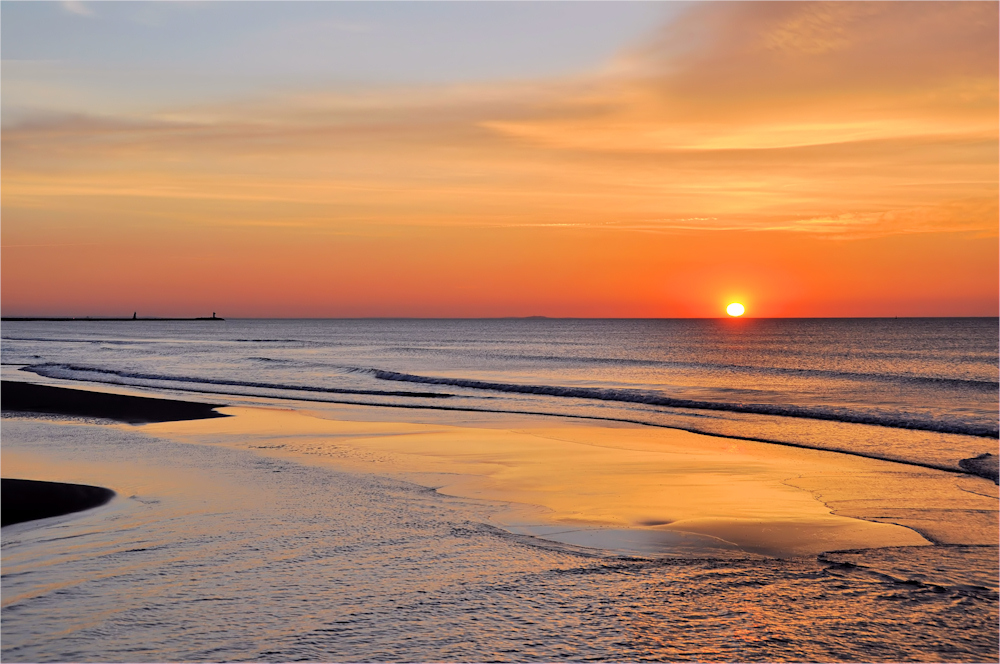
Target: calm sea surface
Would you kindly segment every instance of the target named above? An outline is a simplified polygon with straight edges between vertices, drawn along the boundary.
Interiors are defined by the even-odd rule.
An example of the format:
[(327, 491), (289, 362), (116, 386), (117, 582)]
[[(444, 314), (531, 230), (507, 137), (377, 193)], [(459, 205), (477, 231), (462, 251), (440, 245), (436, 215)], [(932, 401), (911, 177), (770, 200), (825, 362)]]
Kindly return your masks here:
[[(118, 499), (102, 512), (3, 529), (3, 656), (6, 661), (321, 660), (917, 660), (995, 660), (997, 655), (996, 548), (945, 546), (832, 554), (801, 560), (627, 560), (522, 537), (486, 525), (493, 506), (448, 497), (397, 480), (308, 467), (228, 448), (173, 443), (124, 428), (9, 417), (3, 420), (4, 454), (28, 451), (96, 471), (119, 464), (148, 479), (149, 494)], [(289, 406), (320, 402), (386, 405), (408, 410), (513, 412), (626, 421), (838, 451), (956, 470), (959, 460), (998, 450), (998, 319), (758, 320), (511, 320), (229, 320), (222, 322), (7, 322), (2, 327), (4, 378), (127, 385), (175, 396), (234, 404), (264, 399)]]

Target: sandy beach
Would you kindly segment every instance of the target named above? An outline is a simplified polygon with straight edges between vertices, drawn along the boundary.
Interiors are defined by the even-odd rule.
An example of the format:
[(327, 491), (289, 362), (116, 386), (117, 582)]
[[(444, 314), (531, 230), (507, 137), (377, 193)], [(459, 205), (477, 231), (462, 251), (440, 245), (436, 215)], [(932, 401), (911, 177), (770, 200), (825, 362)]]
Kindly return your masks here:
[[(635, 554), (692, 555), (724, 551), (786, 557), (832, 550), (931, 544), (991, 544), (997, 537), (995, 487), (984, 479), (845, 455), (718, 438), (641, 426), (569, 423), (551, 418), (502, 418), (456, 425), (352, 419), (366, 416), (348, 407), (309, 412), (263, 408), (223, 408), (229, 419), (149, 424), (149, 433), (175, 440), (203, 440), (255, 450), (266, 455), (403, 478), (448, 495), (499, 502), (509, 507), (496, 523), (512, 531), (570, 544)], [(973, 482), (981, 494), (965, 490)]]
[[(447, 495), (504, 504), (494, 523), (510, 532), (572, 545), (628, 554), (661, 555), (749, 554), (782, 557), (817, 554), (823, 551), (937, 544), (987, 545), (997, 541), (995, 485), (976, 477), (839, 454), (727, 439), (636, 425), (582, 422), (543, 417), (490, 415), (461, 418), (423, 415), (424, 422), (407, 421), (406, 410), (338, 406), (298, 410), (267, 407), (216, 407), (210, 404), (87, 391), (4, 381), (4, 409), (108, 417), (129, 423), (146, 422), (143, 431), (156, 437), (194, 444), (224, 445), (303, 463), (403, 479)], [(5, 474), (18, 475), (18, 455), (5, 459)]]
[[(82, 615), (97, 612), (103, 625), (117, 625), (119, 654), (100, 649), (102, 659), (138, 661), (284, 659), (465, 660), (558, 658), (561, 650), (602, 659), (653, 653), (671, 660), (693, 651), (711, 659), (740, 660), (756, 653), (779, 659), (832, 659), (848, 653), (927, 653), (927, 645), (884, 641), (884, 630), (917, 630), (910, 605), (857, 599), (940, 588), (921, 601), (944, 602), (949, 630), (969, 630), (968, 652), (989, 651), (996, 568), (996, 485), (984, 478), (841, 454), (728, 439), (654, 427), (551, 417), (306, 403), (283, 409), (265, 401), (223, 407), (133, 394), (100, 396), (142, 409), (108, 418), (106, 410), (57, 416), (4, 412), (4, 474), (48, 482), (101, 485), (118, 496), (103, 506), (56, 520), (5, 525), (4, 627), (18, 638), (5, 638), (5, 659), (39, 661), (81, 660), (78, 639), (96, 628)], [(678, 612), (707, 635), (693, 647), (685, 631), (651, 642), (646, 628), (621, 636), (634, 622), (629, 615), (655, 615), (655, 630), (667, 629)], [(166, 421), (168, 412), (213, 409), (226, 417)], [(34, 636), (23, 627), (41, 621), (65, 637)], [(961, 596), (986, 613), (947, 609)], [(596, 602), (628, 615), (588, 614)], [(797, 606), (801, 620), (786, 622), (788, 606)], [(768, 629), (768, 643), (758, 643), (758, 629)], [(422, 629), (401, 629), (414, 620)]]
[[(109, 419), (131, 424), (214, 417), (221, 417), (210, 404), (108, 393), (3, 380), (0, 384), (0, 402), (5, 413), (38, 413)], [(2, 477), (2, 526), (79, 512), (106, 504), (116, 495), (113, 490), (103, 487), (69, 483)], [(5, 474), (12, 474), (5, 468)]]

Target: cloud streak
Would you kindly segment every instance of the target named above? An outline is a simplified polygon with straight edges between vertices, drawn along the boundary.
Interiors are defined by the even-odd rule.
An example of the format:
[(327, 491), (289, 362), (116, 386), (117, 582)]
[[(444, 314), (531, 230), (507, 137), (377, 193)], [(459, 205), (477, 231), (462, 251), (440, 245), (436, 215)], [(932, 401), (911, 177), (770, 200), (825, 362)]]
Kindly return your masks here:
[[(413, 222), (456, 215), (468, 223), (491, 223), (491, 211), (536, 218), (539, 223), (595, 223), (671, 217), (704, 218), (703, 229), (776, 228), (814, 233), (892, 233), (994, 227), (997, 172), (996, 4), (916, 3), (713, 3), (699, 7), (594, 76), (552, 81), (281, 95), (226, 105), (167, 110), (155, 116), (125, 119), (71, 116), (21, 124), (4, 131), (5, 183), (13, 201), (43, 190), (47, 196), (63, 187), (65, 195), (138, 195), (289, 200), (318, 205), (345, 200), (395, 224), (402, 213)], [(129, 182), (143, 177), (163, 183), (156, 191)], [(95, 169), (107, 174), (100, 185), (88, 184)], [(45, 171), (57, 163), (61, 178), (52, 178)], [(386, 204), (384, 192), (392, 192), (399, 204)], [(921, 219), (908, 227), (893, 218)], [(254, 193), (239, 193), (250, 180)]]

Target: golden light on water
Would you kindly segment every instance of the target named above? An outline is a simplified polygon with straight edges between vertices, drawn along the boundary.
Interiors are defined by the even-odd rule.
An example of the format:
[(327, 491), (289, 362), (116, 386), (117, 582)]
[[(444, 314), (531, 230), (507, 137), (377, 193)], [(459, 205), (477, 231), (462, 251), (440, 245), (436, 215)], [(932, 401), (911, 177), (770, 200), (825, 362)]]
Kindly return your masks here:
[(733, 317), (737, 317), (742, 316), (745, 312), (745, 308), (742, 304), (738, 303), (732, 303), (727, 306), (726, 310), (728, 314)]

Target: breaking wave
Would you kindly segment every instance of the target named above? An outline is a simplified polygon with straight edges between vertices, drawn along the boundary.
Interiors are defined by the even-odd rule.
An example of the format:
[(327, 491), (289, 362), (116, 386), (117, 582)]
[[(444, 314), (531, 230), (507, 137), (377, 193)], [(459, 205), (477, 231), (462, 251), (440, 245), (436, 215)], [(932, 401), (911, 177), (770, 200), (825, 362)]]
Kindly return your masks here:
[(458, 387), (470, 389), (630, 403), (673, 408), (720, 411), (832, 421), (995, 438), (1000, 436), (1000, 427), (940, 421), (909, 413), (877, 413), (853, 411), (845, 408), (800, 406), (784, 404), (738, 403), (683, 399), (637, 390), (517, 384), (454, 378), (423, 376), (383, 370), (359, 368), (354, 371), (369, 374), (380, 380)]
[(208, 378), (154, 374), (64, 364), (47, 363), (27, 366), (22, 369), (45, 377), (75, 380), (94, 380), (98, 382), (113, 382), (100, 377), (115, 377), (128, 379), (224, 386), (336, 394), (351, 394), (379, 396), (434, 398), (446, 398), (455, 396), (447, 393), (433, 392), (396, 391), (366, 390), (298, 385), (252, 381), (242, 381), (217, 378)]

